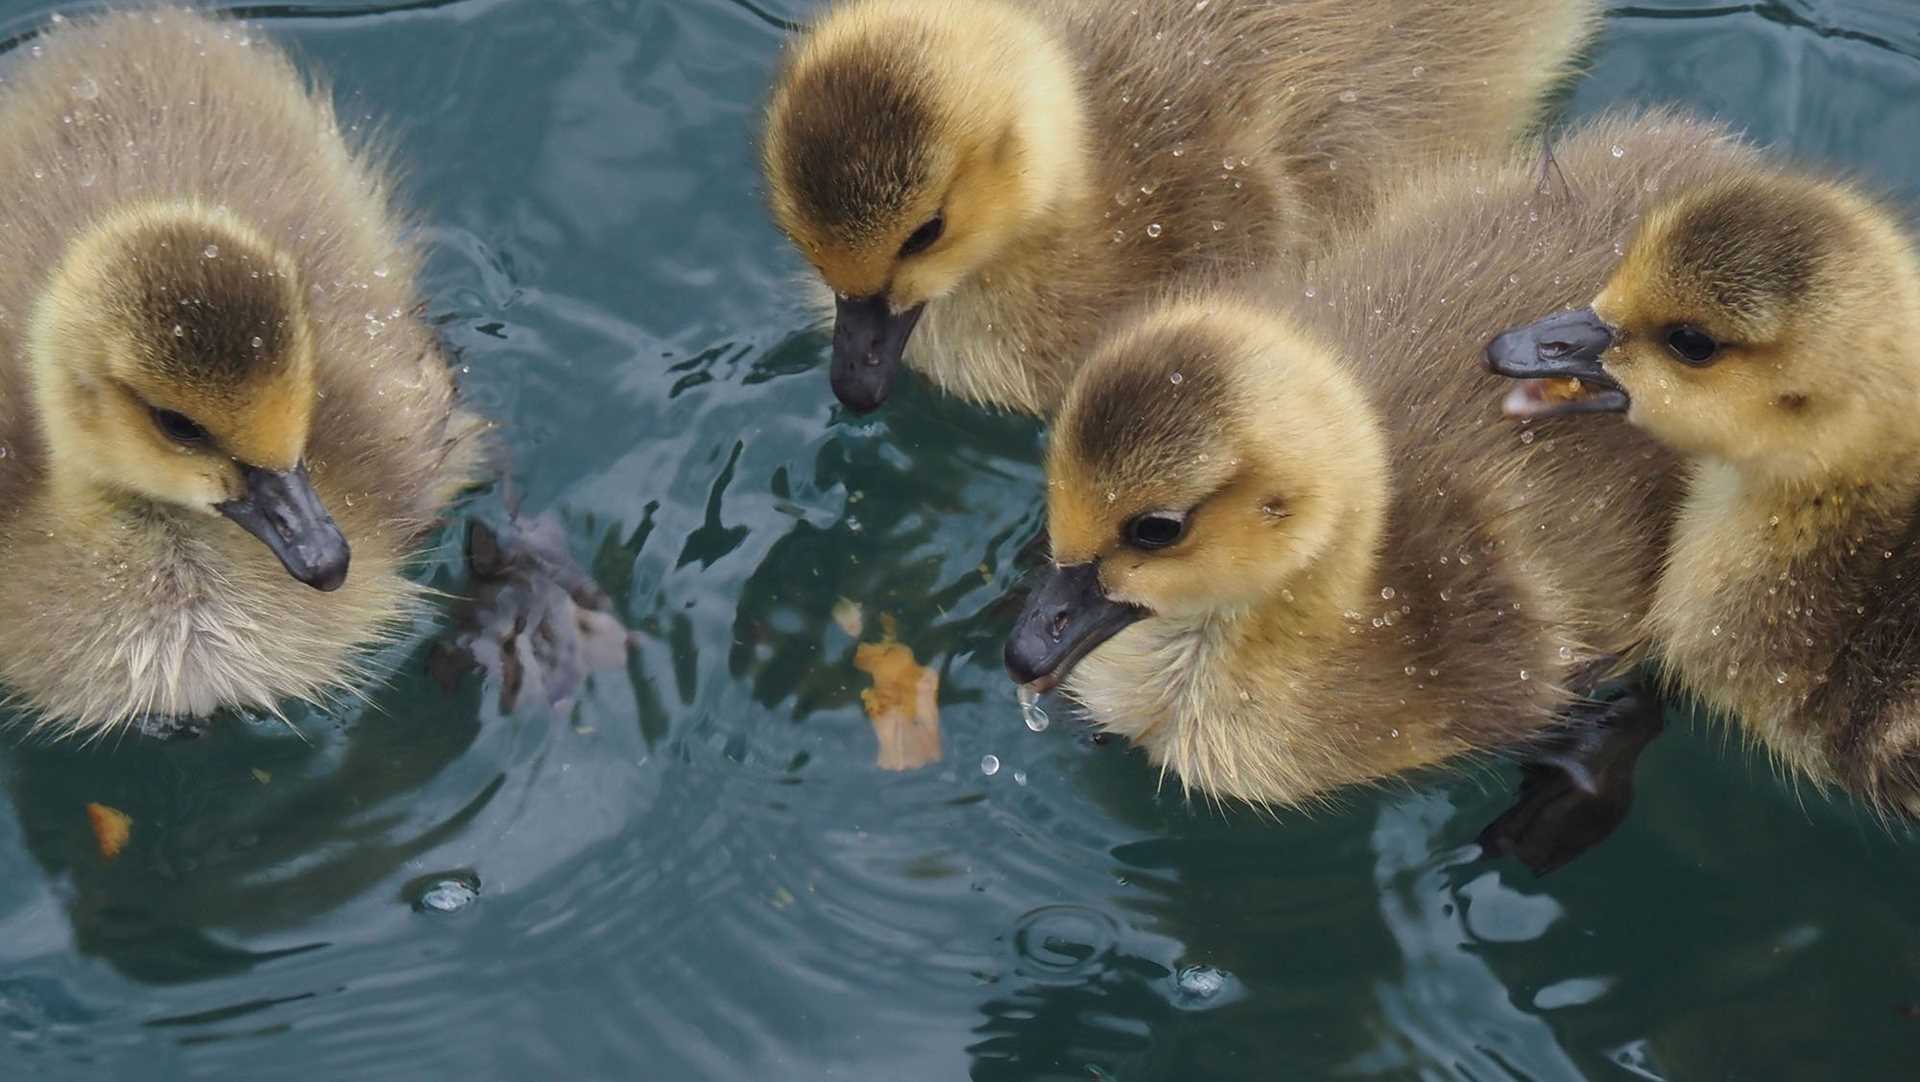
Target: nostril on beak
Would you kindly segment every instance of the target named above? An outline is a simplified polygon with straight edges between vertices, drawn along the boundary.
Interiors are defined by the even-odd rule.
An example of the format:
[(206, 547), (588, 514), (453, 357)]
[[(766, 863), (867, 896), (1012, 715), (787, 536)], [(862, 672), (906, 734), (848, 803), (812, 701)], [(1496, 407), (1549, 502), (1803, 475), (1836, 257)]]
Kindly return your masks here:
[(1576, 348), (1572, 343), (1554, 340), (1539, 343), (1536, 354), (1542, 359), (1559, 359), (1573, 352)]
[(1055, 613), (1052, 623), (1052, 636), (1057, 641), (1062, 637), (1071, 620), (1071, 614), (1069, 610), (1062, 608)]

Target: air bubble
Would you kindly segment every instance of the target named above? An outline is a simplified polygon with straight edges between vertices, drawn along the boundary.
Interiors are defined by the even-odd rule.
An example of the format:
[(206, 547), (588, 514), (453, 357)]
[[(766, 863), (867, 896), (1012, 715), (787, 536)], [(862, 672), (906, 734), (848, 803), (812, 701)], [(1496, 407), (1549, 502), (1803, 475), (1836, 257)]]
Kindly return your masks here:
[(1174, 982), (1177, 994), (1177, 1005), (1185, 1007), (1198, 1007), (1216, 1000), (1234, 984), (1234, 978), (1227, 972), (1208, 965), (1189, 965), (1180, 968), (1175, 975)]
[(405, 893), (416, 911), (426, 913), (453, 913), (465, 909), (477, 899), (480, 887), (479, 877), (474, 872), (462, 870), (425, 876), (410, 883)]

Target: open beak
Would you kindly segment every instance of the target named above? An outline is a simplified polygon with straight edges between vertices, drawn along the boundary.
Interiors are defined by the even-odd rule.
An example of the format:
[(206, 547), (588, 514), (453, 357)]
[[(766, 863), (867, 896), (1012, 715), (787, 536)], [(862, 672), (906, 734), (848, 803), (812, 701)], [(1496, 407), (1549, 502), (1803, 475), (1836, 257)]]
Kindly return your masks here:
[(1116, 602), (1106, 597), (1099, 581), (1097, 562), (1089, 562), (1063, 567), (1054, 565), (1018, 617), (1005, 647), (1004, 660), (1010, 676), (1019, 684), (1035, 685), (1035, 691), (1047, 691), (1065, 677), (1080, 659), (1129, 625), (1150, 614), (1144, 607)]
[(1590, 308), (1562, 312), (1500, 334), (1485, 348), (1488, 369), (1500, 375), (1524, 381), (1514, 388), (1502, 404), (1509, 417), (1532, 419), (1586, 412), (1625, 412), (1631, 403), (1626, 390), (1606, 372), (1601, 360), (1614, 343), (1614, 331)]
[(837, 299), (830, 381), (840, 403), (857, 413), (868, 413), (886, 402), (898, 371), (904, 348), (924, 309), (924, 303), (899, 312), (893, 312), (884, 293), (866, 297)]
[(347, 578), (350, 556), (349, 545), (312, 486), (304, 462), (281, 473), (243, 464), (241, 468), (246, 487), (246, 495), (217, 505), (215, 509), (264, 542), (295, 579), (323, 592), (338, 589)]

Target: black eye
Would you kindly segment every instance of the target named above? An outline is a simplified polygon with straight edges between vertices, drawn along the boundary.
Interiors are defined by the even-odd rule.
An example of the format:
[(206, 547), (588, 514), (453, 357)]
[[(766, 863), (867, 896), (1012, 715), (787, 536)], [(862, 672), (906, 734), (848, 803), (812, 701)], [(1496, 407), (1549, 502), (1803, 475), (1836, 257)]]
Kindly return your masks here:
[(905, 240), (900, 249), (900, 256), (905, 257), (914, 255), (926, 250), (939, 240), (944, 230), (944, 214), (937, 214), (932, 218), (924, 223)]
[(1178, 542), (1184, 535), (1186, 524), (1186, 515), (1170, 512), (1150, 512), (1134, 518), (1125, 527), (1125, 541), (1134, 547), (1149, 550), (1165, 548)]
[(152, 408), (151, 412), (156, 425), (167, 437), (181, 444), (198, 444), (206, 441), (209, 435), (204, 428), (185, 415), (175, 411), (156, 408)]
[(1667, 344), (1674, 354), (1687, 363), (1695, 365), (1705, 365), (1714, 359), (1720, 348), (1719, 343), (1709, 335), (1695, 328), (1687, 326), (1677, 326), (1668, 330), (1666, 337)]

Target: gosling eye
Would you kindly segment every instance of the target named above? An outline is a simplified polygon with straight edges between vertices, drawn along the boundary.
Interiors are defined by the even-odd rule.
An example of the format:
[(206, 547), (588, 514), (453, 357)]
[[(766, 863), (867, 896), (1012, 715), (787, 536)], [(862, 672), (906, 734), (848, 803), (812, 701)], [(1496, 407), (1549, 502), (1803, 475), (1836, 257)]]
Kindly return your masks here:
[(1158, 511), (1139, 515), (1128, 522), (1124, 529), (1124, 540), (1132, 547), (1143, 550), (1156, 550), (1172, 546), (1182, 539), (1186, 530), (1187, 514), (1178, 512)]
[(903, 258), (916, 255), (927, 250), (940, 239), (944, 231), (944, 213), (936, 213), (933, 217), (916, 229), (903, 243), (898, 253)]
[(173, 441), (185, 445), (198, 445), (207, 442), (209, 434), (203, 427), (185, 415), (176, 411), (152, 407), (150, 411), (155, 424), (163, 434)]
[(1711, 336), (1695, 327), (1682, 325), (1669, 328), (1664, 337), (1668, 348), (1681, 360), (1691, 365), (1702, 366), (1713, 363), (1720, 349), (1720, 344)]

